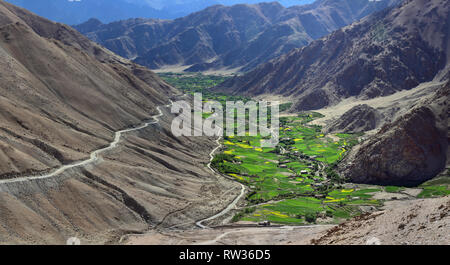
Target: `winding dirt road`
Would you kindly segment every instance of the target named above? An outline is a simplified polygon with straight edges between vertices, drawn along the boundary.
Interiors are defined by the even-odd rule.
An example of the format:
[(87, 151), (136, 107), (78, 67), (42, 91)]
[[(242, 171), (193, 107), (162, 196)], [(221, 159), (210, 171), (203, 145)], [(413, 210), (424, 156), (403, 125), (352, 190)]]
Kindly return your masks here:
[[(241, 191), (239, 195), (224, 209), (220, 212), (208, 218), (196, 222), (196, 226), (203, 229), (209, 229), (209, 227), (202, 224), (205, 222), (213, 220), (226, 214), (232, 210), (235, 209), (237, 204), (242, 198), (245, 194), (246, 188), (243, 184), (239, 184), (241, 185)], [(213, 169), (211, 165), (214, 158), (214, 154), (217, 150), (221, 148), (222, 146), (220, 142), (222, 140), (222, 136), (215, 141), (218, 145), (216, 148), (211, 151), (210, 156), (210, 161), (207, 166), (214, 174), (218, 173)]]
[[(99, 160), (99, 156), (103, 153), (110, 150), (116, 148), (121, 139), (122, 134), (143, 129), (150, 125), (158, 123), (161, 116), (164, 116), (159, 105), (156, 110), (160, 113), (151, 117), (155, 121), (144, 123), (138, 127), (126, 129), (119, 131), (115, 132), (114, 140), (110, 143), (108, 147), (96, 150), (91, 153), (89, 159), (66, 165), (64, 165), (50, 173), (42, 175), (34, 176), (30, 176), (4, 180), (0, 180), (0, 184), (15, 183), (28, 181), (40, 179), (45, 179), (54, 177), (61, 174), (68, 170), (73, 168), (82, 167), (95, 163)], [(165, 107), (170, 107), (173, 103), (171, 100), (171, 104), (165, 105)]]
[[(164, 115), (159, 105), (157, 109), (159, 113), (151, 117), (155, 121), (144, 123), (137, 127), (122, 130), (115, 132), (115, 136), (113, 141), (107, 147), (93, 151), (90, 155), (89, 159), (66, 165), (64, 165), (57, 169), (47, 174), (23, 177), (4, 180), (0, 180), (0, 184), (17, 183), (35, 180), (40, 180), (55, 177), (73, 168), (82, 167), (98, 162), (101, 154), (116, 148), (124, 134), (130, 132), (137, 131), (159, 122), (159, 118)], [(209, 229), (203, 223), (217, 218), (226, 214), (230, 211), (236, 208), (236, 206), (239, 201), (245, 194), (246, 189), (244, 185), (241, 184), (241, 192), (239, 196), (224, 209), (220, 212), (212, 216), (197, 222), (196, 225), (203, 229)], [(216, 141), (218, 146), (212, 150), (210, 154), (210, 161), (207, 167), (215, 174), (217, 174), (212, 167), (211, 164), (214, 157), (214, 153), (222, 146), (220, 142), (223, 137), (219, 137)], [(170, 101), (171, 103), (163, 107), (170, 107), (174, 103)]]

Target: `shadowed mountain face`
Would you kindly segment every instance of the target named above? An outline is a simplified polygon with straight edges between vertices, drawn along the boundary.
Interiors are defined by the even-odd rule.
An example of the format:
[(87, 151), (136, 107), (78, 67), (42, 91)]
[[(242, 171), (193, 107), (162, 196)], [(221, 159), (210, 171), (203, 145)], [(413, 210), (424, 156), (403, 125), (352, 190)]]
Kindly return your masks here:
[(232, 91), (237, 94), (255, 95), (267, 93), (289, 96), (297, 99), (293, 109), (300, 110), (317, 109), (334, 104), (344, 98), (352, 97), (369, 98), (389, 95), (398, 91), (412, 88), (423, 82), (432, 80), (445, 66), (448, 61), (449, 48), (448, 44), (450, 22), (448, 1), (442, 0), (427, 1), (422, 0), (404, 2), (401, 7), (389, 9), (373, 15), (360, 22), (339, 30), (322, 39), (315, 41), (308, 46), (294, 51), (282, 57), (260, 66), (247, 74), (230, 80), (219, 86), (217, 90)]
[(288, 52), (294, 48), (303, 46), (318, 38), (376, 11), (381, 10), (397, 2), (396, 0), (386, 0), (373, 2), (365, 0), (321, 0), (309, 5), (286, 8), (276, 2), (253, 5), (237, 5), (229, 7), (218, 5), (176, 20), (134, 19), (105, 24), (93, 19), (74, 27), (90, 38), (122, 56), (133, 59), (138, 63), (154, 69), (171, 66), (184, 66), (189, 71), (200, 71), (220, 69), (239, 69), (247, 71), (262, 63)]
[(345, 113), (337, 120), (327, 126), (326, 131), (329, 132), (339, 132), (356, 133), (368, 131), (376, 129), (380, 119), (380, 115), (377, 110), (367, 105), (357, 105)]
[(376, 135), (351, 152), (349, 156), (340, 165), (340, 171), (353, 182), (388, 185), (409, 186), (413, 187), (433, 178), (445, 169), (449, 149), (448, 126), (448, 116), (449, 112), (448, 103), (450, 99), (450, 81), (438, 89), (433, 96), (393, 122), (384, 125)]

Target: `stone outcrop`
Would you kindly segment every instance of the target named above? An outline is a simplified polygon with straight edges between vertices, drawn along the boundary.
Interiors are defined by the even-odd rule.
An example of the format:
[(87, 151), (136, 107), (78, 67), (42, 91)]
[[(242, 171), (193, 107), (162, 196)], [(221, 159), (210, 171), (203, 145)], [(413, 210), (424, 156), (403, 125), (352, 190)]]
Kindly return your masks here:
[(353, 107), (339, 118), (330, 124), (326, 129), (327, 132), (346, 133), (356, 133), (368, 131), (372, 130), (376, 128), (380, 118), (380, 113), (375, 109), (365, 104), (364, 104)]
[(341, 164), (340, 172), (353, 182), (386, 185), (413, 186), (420, 184), (434, 177), (445, 169), (448, 149), (448, 106), (450, 85), (448, 84), (439, 90), (433, 98), (394, 121), (383, 126), (376, 135), (355, 149)]

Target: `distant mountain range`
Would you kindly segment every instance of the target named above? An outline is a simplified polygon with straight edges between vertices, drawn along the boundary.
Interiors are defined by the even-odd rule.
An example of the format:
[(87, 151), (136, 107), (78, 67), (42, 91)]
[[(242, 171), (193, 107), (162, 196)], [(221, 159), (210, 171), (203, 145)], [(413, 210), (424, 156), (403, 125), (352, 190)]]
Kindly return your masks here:
[[(165, 0), (8, 0), (6, 1), (24, 8), (51, 20), (71, 25), (82, 23), (92, 18), (96, 18), (105, 23), (132, 18), (146, 18), (175, 19), (217, 4), (231, 5), (241, 3), (253, 3), (265, 2), (261, 0)], [(280, 3), (286, 6), (305, 4), (313, 2), (315, 0), (281, 0)]]
[(288, 52), (294, 48), (305, 46), (312, 41), (362, 18), (371, 13), (381, 10), (398, 2), (398, 0), (369, 1), (365, 0), (319, 0), (311, 4), (286, 8), (277, 2), (263, 3), (252, 5), (238, 5), (230, 6), (216, 5), (176, 20), (134, 19), (104, 24), (97, 20), (93, 19), (74, 27), (93, 40), (120, 55), (152, 69), (184, 66), (187, 71), (198, 71), (232, 69), (247, 71), (262, 63)]

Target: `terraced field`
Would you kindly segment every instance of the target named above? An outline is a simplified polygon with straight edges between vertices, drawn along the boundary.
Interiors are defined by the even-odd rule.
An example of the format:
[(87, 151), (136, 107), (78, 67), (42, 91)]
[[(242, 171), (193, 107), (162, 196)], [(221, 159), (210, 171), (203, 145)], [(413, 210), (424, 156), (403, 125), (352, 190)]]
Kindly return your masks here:
[(240, 100), (244, 101), (248, 99), (240, 96), (231, 96), (220, 93), (216, 93), (208, 91), (207, 88), (213, 87), (225, 81), (228, 77), (224, 76), (204, 75), (199, 73), (193, 74), (169, 73), (160, 73), (159, 76), (165, 81), (180, 90), (187, 94), (192, 95), (195, 93), (202, 93), (205, 101), (208, 100), (214, 100), (224, 104), (228, 100), (236, 101)]
[[(218, 171), (231, 177), (247, 186), (250, 191), (247, 196), (248, 206), (234, 216), (233, 221), (252, 221), (256, 222), (269, 221), (274, 223), (298, 225), (312, 223), (337, 223), (354, 216), (361, 214), (362, 207), (377, 207), (383, 205), (383, 200), (374, 200), (374, 195), (381, 192), (396, 194), (401, 194), (405, 189), (401, 187), (382, 187), (348, 184), (334, 170), (336, 165), (361, 138), (362, 134), (335, 134), (329, 135), (323, 134), (321, 126), (309, 125), (311, 121), (323, 116), (318, 113), (311, 112), (280, 118), (280, 144), (274, 148), (264, 148), (260, 146), (261, 136), (242, 136), (226, 135), (223, 140), (222, 152), (217, 154), (212, 162), (212, 166)], [(220, 101), (224, 106), (226, 101), (247, 101), (247, 98), (218, 94), (210, 92), (206, 89), (223, 81), (225, 77), (216, 76), (169, 74), (161, 76), (168, 82), (189, 94), (201, 91), (205, 102), (211, 100)], [(426, 183), (421, 187), (422, 191), (417, 197), (445, 196), (450, 193), (449, 186), (446, 179), (438, 183)], [(288, 109), (290, 104), (282, 104), (280, 110)], [(211, 113), (202, 113), (204, 118), (210, 117)]]
[(216, 164), (216, 168), (223, 173), (231, 176), (250, 187), (251, 192), (248, 196), (249, 207), (236, 216), (233, 220), (260, 221), (267, 220), (275, 223), (294, 224), (301, 224), (315, 222), (319, 217), (321, 222), (334, 223), (358, 214), (360, 205), (368, 205), (379, 206), (380, 202), (372, 199), (372, 194), (382, 189), (345, 189), (343, 185), (344, 181), (333, 170), (333, 165), (342, 158), (351, 147), (358, 142), (358, 135), (333, 135), (333, 139), (321, 133), (321, 128), (307, 125), (307, 122), (320, 116), (316, 112), (292, 117), (282, 118), (280, 132), (281, 142), (276, 148), (260, 148), (261, 137), (241, 137), (227, 136), (224, 140), (224, 157), (219, 155)]

